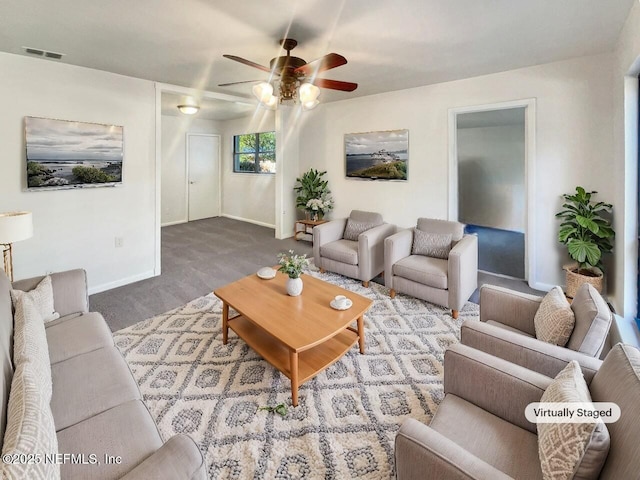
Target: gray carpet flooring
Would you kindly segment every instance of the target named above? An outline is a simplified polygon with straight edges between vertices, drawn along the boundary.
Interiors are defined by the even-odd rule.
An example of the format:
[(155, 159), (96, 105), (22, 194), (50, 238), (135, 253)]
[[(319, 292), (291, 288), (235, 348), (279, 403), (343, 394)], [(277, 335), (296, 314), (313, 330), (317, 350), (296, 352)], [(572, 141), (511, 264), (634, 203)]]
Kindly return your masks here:
[[(160, 276), (138, 282), (90, 296), (91, 310), (102, 313), (113, 332), (185, 304), (198, 297), (211, 293), (215, 289), (255, 272), (263, 266), (277, 265), (277, 254), (292, 249), (297, 253), (312, 256), (311, 242), (302, 240), (297, 242), (292, 238), (281, 240), (275, 239), (273, 229), (222, 217), (217, 217), (162, 228), (162, 272)], [(542, 293), (531, 290), (525, 282), (479, 273), (479, 285), (486, 283), (495, 284), (530, 293)], [(470, 300), (478, 304), (477, 290)], [(384, 283), (381, 276), (374, 281)]]

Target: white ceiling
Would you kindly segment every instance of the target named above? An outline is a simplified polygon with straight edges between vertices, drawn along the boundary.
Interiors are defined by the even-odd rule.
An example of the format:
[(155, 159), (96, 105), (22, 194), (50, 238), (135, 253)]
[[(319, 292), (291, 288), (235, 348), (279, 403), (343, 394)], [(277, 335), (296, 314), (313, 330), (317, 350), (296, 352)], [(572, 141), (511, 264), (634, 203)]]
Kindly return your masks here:
[(218, 120), (223, 121), (243, 117), (251, 114), (256, 108), (256, 102), (233, 102), (210, 98), (195, 98), (191, 96), (162, 92), (162, 115), (167, 115), (184, 117), (185, 115), (179, 112), (177, 106), (186, 104), (201, 106), (195, 117), (201, 119)]
[(292, 53), (309, 61), (332, 51), (344, 55), (350, 63), (320, 75), (327, 78), (356, 82), (360, 88), (351, 93), (323, 90), (321, 100), (330, 101), (459, 79), (612, 50), (634, 0), (256, 0), (102, 0), (3, 0), (0, 4), (0, 50), (23, 55), (23, 46), (65, 53), (62, 62), (178, 85), (233, 94), (250, 95), (251, 84), (230, 88), (217, 87), (219, 83), (267, 78), (263, 72), (223, 58), (222, 54), (234, 54), (264, 65), (279, 52), (278, 39), (286, 35), (298, 39), (299, 45)]
[(457, 128), (469, 128), (490, 127), (512, 125), (523, 125), (525, 122), (525, 107), (514, 108), (466, 113), (457, 115)]

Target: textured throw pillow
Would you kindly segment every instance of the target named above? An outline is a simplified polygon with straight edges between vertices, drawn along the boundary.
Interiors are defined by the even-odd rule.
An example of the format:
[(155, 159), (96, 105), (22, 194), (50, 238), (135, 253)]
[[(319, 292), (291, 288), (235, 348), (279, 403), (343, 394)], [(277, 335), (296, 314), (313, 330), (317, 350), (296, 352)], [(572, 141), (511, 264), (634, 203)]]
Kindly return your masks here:
[[(58, 453), (58, 445), (54, 421), (49, 402), (38, 387), (38, 380), (35, 371), (35, 366), (29, 363), (23, 363), (18, 365), (13, 377), (8, 405), (7, 424), (2, 451), (2, 455), (26, 455), (37, 454), (41, 456)], [(60, 465), (53, 462), (30, 462), (2, 463), (2, 478), (40, 480), (60, 479)]]
[(378, 225), (368, 222), (363, 222), (352, 220), (350, 217), (347, 221), (343, 237), (346, 240), (357, 241), (360, 234), (375, 227)]
[(44, 322), (38, 310), (28, 296), (24, 295), (17, 301), (14, 317), (14, 365), (18, 366), (23, 363), (28, 362), (34, 366), (39, 385), (48, 401), (52, 398), (52, 378), (50, 360), (47, 340)]
[[(562, 480), (579, 479), (597, 479), (608, 455), (610, 443), (610, 436), (605, 424), (600, 421), (594, 423), (537, 423), (539, 456), (544, 479)], [(542, 395), (541, 402), (592, 402), (591, 397), (579, 365), (576, 361), (572, 361), (560, 372)]]
[(25, 295), (29, 297), (41, 314), (45, 323), (59, 318), (60, 316), (55, 310), (53, 296), (52, 281), (50, 276), (46, 276), (38, 285), (36, 288), (28, 292), (24, 292), (20, 290), (11, 290), (11, 295), (14, 307), (15, 308), (18, 299)]
[(598, 357), (602, 351), (612, 323), (612, 314), (606, 302), (592, 285), (585, 283), (578, 290), (572, 302), (571, 307), (575, 315), (575, 325), (574, 330), (567, 344), (567, 348), (595, 357)]
[(575, 317), (570, 305), (567, 301), (560, 286), (556, 286), (545, 295), (534, 317), (534, 326), (537, 339), (554, 345), (565, 346), (569, 339), (573, 330), (575, 322)]
[(444, 259), (448, 259), (450, 251), (452, 247), (452, 235), (426, 232), (415, 228), (413, 230), (413, 236), (412, 255), (422, 255), (435, 258)]

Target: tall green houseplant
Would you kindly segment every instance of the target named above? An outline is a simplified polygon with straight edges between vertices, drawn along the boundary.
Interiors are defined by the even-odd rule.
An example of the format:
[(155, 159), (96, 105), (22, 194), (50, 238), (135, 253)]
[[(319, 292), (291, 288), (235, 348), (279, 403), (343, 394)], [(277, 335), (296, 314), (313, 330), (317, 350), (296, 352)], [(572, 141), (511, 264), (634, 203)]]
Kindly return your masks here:
[(604, 202), (594, 202), (592, 198), (596, 191), (587, 192), (583, 187), (577, 186), (575, 194), (563, 194), (564, 201), (562, 208), (555, 216), (562, 220), (558, 234), (558, 241), (566, 246), (570, 257), (577, 263), (577, 269), (567, 271), (567, 295), (573, 297), (579, 285), (570, 285), (576, 281), (569, 277), (575, 275), (586, 277), (598, 277), (599, 283), (588, 280), (577, 281), (581, 283), (586, 281), (593, 284), (598, 290), (602, 291), (602, 273), (603, 269), (602, 254), (612, 251), (615, 234), (610, 222), (603, 214), (611, 213), (612, 205)]
[[(312, 168), (296, 179), (296, 185), (293, 190), (296, 192), (296, 206), (299, 208), (308, 212), (312, 210), (319, 211), (322, 215), (333, 208), (333, 201), (330, 195), (330, 191), (328, 187), (328, 181), (323, 178), (327, 171), (318, 171)], [(310, 204), (310, 200), (317, 200), (314, 205)]]

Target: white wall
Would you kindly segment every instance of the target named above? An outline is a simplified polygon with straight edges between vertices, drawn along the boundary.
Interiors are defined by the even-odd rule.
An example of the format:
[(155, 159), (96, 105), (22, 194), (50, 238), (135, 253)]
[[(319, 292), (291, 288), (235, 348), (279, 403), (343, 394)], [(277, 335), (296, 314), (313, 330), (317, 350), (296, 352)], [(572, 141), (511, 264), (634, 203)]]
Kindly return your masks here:
[[(556, 239), (558, 223), (554, 216), (561, 204), (560, 195), (580, 185), (600, 191), (602, 200), (614, 200), (615, 184), (608, 161), (612, 151), (612, 55), (603, 54), (457, 81), (325, 104), (304, 115), (300, 141), (301, 172), (311, 167), (328, 170), (328, 181), (336, 201), (335, 217), (346, 216), (351, 209), (375, 210), (383, 214), (384, 219), (404, 227), (414, 225), (418, 217), (446, 218), (448, 213), (448, 109), (497, 103), (519, 99), (536, 98), (537, 155), (534, 161), (536, 187), (533, 200), (536, 204), (536, 216), (533, 220), (537, 255), (536, 276), (539, 288), (564, 283), (562, 265), (568, 258)], [(357, 181), (345, 179), (343, 136), (347, 133), (409, 128), (408, 182)]]
[[(0, 89), (3, 99), (0, 120), (0, 211), (31, 210), (34, 218), (34, 238), (14, 244), (14, 266), (16, 279), (73, 268), (85, 268), (88, 273), (89, 285), (92, 292), (109, 288), (153, 275), (155, 248), (154, 238), (155, 186), (154, 109), (155, 99), (154, 86), (151, 82), (79, 67), (0, 52)], [(123, 185), (115, 188), (93, 188), (73, 190), (26, 192), (24, 122), (24, 116), (30, 116), (120, 125), (124, 126), (124, 144)], [(122, 248), (115, 248), (114, 239), (117, 235), (125, 240)]]
[(488, 127), (458, 128), (457, 133), (458, 168), (458, 217), (461, 222), (513, 231), (525, 232), (525, 131), (524, 124), (514, 124)]
[(199, 119), (193, 116), (180, 116), (162, 115), (162, 123), (161, 202), (162, 211), (161, 216), (162, 225), (174, 224), (188, 221), (188, 215), (186, 201), (187, 178), (186, 149), (186, 133), (222, 134), (222, 122), (204, 119)]
[(274, 131), (275, 127), (274, 112), (259, 108), (253, 116), (223, 122), (222, 149), (223, 195), (222, 206), (223, 216), (239, 219), (275, 228), (275, 175), (267, 174), (233, 173), (233, 135)]

